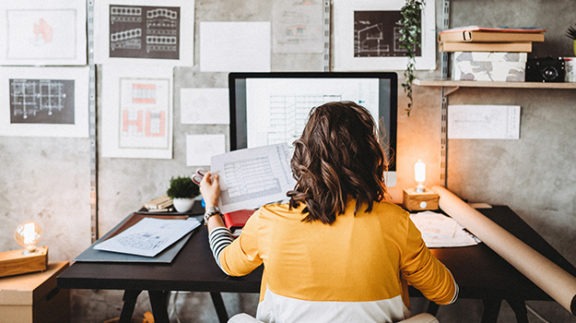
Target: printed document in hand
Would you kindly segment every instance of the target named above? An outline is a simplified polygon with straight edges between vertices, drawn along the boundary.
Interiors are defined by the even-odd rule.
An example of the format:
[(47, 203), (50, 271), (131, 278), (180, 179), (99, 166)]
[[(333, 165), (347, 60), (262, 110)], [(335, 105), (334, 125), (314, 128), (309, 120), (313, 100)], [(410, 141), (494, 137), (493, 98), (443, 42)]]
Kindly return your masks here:
[(410, 218), (422, 234), (423, 239), (427, 247), (435, 248), (444, 247), (454, 247), (475, 245), (481, 242), (479, 239), (467, 231), (453, 219), (440, 213), (429, 211), (410, 214)]
[(132, 226), (118, 234), (94, 246), (94, 249), (150, 257), (154, 257), (200, 225), (200, 222), (196, 218), (180, 219), (172, 219), (144, 218)]
[(283, 143), (233, 151), (225, 154), (213, 156), (211, 160), (211, 171), (219, 174), (221, 188), (220, 209), (225, 213), (243, 209), (255, 209), (264, 204), (282, 200), (286, 198), (286, 192), (294, 188), (295, 182), (290, 168), (291, 150), (287, 144)]

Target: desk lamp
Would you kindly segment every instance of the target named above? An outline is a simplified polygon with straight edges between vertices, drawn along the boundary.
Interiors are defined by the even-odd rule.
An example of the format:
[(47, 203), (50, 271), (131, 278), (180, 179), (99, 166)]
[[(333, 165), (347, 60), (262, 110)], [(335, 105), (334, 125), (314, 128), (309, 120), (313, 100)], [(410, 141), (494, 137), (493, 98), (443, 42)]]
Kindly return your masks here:
[(426, 175), (426, 165), (420, 158), (414, 165), (414, 177), (417, 184), (416, 188), (403, 189), (403, 206), (410, 211), (415, 211), (434, 210), (438, 209), (438, 204), (439, 196), (435, 193), (426, 189), (425, 185)]
[(14, 250), (4, 252), (0, 252), (0, 277), (15, 275), (32, 272), (43, 271), (47, 269), (47, 259), (48, 247), (38, 247), (37, 244), (41, 236), (42, 230), (40, 226), (34, 222), (28, 222), (18, 226), (14, 233), (14, 237), (17, 243), (21, 245), (24, 249)]

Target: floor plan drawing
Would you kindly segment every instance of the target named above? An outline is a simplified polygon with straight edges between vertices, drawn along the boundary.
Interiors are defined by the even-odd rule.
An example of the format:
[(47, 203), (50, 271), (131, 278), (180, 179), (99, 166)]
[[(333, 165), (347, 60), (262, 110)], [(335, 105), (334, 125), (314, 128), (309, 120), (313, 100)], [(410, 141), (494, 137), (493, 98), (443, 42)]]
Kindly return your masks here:
[(40, 123), (63, 124), (74, 124), (74, 80), (27, 79), (10, 79), (9, 83), (11, 119), (11, 123)]

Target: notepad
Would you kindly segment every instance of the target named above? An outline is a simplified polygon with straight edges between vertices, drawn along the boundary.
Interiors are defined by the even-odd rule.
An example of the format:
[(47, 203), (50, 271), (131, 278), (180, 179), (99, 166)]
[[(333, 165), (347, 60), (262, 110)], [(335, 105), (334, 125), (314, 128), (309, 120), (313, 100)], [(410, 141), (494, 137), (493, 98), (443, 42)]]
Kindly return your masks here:
[(196, 218), (180, 219), (172, 219), (145, 218), (120, 233), (94, 246), (94, 249), (99, 250), (149, 257), (154, 257), (200, 225), (200, 222)]

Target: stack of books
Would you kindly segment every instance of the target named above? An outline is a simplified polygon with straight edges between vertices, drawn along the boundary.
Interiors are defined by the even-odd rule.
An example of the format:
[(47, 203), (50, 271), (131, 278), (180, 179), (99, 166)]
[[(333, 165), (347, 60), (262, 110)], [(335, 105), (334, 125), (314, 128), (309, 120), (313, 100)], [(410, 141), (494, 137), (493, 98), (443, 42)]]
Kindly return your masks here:
[(439, 35), (439, 45), (440, 51), (449, 52), (458, 52), (462, 51), (475, 52), (520, 52), (531, 53), (533, 42), (543, 42), (545, 29), (529, 28), (498, 28), (474, 26), (467, 26), (443, 30)]
[(528, 53), (532, 52), (533, 42), (544, 42), (544, 29), (528, 28), (498, 28), (474, 26), (466, 26), (441, 31), (438, 38), (440, 51), (453, 52), (452, 59), (452, 80), (498, 81), (510, 81), (523, 82), (525, 78), (525, 72)]

